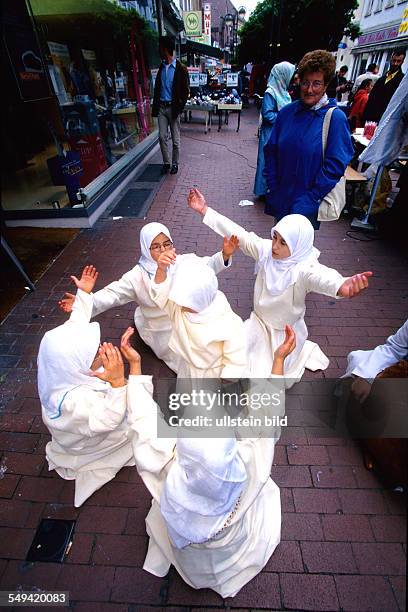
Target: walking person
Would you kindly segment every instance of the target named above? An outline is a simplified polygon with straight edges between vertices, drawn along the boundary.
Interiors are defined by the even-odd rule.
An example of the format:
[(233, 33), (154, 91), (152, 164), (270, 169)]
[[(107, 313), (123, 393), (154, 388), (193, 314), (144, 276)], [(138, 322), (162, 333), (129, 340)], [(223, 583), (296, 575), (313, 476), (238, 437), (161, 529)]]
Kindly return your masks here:
[(291, 102), (291, 98), (288, 92), (288, 88), (295, 70), (295, 65), (285, 61), (275, 65), (271, 70), (268, 81), (268, 85), (263, 98), (261, 112), (262, 122), (259, 137), (257, 168), (254, 187), (254, 192), (256, 196), (261, 197), (267, 193), (267, 187), (266, 180), (263, 174), (265, 163), (263, 149), (270, 137), (279, 110)]
[[(180, 146), (180, 115), (184, 108), (189, 94), (189, 77), (187, 69), (174, 55), (175, 44), (173, 39), (169, 36), (161, 36), (159, 40), (159, 51), (162, 61), (156, 78), (153, 101), (152, 116), (158, 117), (159, 131), (159, 141), (163, 159), (162, 173), (167, 174), (170, 170), (170, 174), (176, 174), (178, 169)], [(168, 126), (170, 128), (172, 143), (172, 155), (171, 166), (167, 138)]]

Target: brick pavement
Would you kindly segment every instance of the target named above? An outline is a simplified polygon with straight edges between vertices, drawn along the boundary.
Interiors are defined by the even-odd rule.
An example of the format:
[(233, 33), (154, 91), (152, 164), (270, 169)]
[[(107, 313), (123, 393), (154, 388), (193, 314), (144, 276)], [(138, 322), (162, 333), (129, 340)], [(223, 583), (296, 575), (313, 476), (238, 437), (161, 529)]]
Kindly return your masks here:
[[(408, 267), (399, 252), (381, 240), (362, 242), (346, 237), (347, 220), (323, 225), (315, 240), (323, 262), (346, 274), (371, 269), (376, 273), (368, 292), (354, 300), (335, 301), (315, 294), (308, 297), (307, 320), (311, 338), (318, 341), (332, 362), (326, 373), (308, 374), (290, 393), (291, 408), (305, 420), (290, 429), (277, 448), (272, 474), (282, 490), (282, 542), (262, 573), (233, 599), (224, 600), (211, 591), (193, 591), (172, 570), (165, 580), (146, 574), (141, 568), (147, 543), (144, 522), (150, 499), (134, 468), (124, 468), (114, 480), (90, 498), (81, 509), (72, 508), (73, 486), (46, 469), (44, 450), (48, 436), (42, 423), (35, 384), (36, 353), (43, 333), (65, 319), (57, 308), (57, 299), (70, 287), (69, 274), (78, 274), (85, 263), (94, 263), (100, 271), (99, 288), (133, 267), (139, 254), (138, 231), (144, 222), (136, 219), (102, 220), (92, 229), (83, 231), (62, 253), (37, 284), (37, 292), (25, 296), (0, 328), (0, 361), (2, 388), (0, 423), (1, 466), (8, 467), (0, 481), (0, 570), (1, 588), (67, 589), (78, 611), (172, 610), (249, 609), (393, 611), (405, 609), (405, 516), (403, 496), (389, 491), (363, 466), (360, 452), (350, 440), (312, 436), (305, 430), (313, 400), (313, 380), (343, 374), (346, 356), (352, 348), (373, 348), (406, 319)], [(189, 185), (197, 184), (214, 207), (266, 238), (271, 224), (259, 205), (242, 209), (236, 205), (240, 199), (251, 198), (256, 161), (256, 112), (252, 109), (244, 113), (239, 134), (234, 133), (235, 117), (222, 132), (205, 134), (201, 125), (183, 125), (181, 165), (178, 176), (169, 176), (161, 185), (145, 221), (158, 220), (168, 225), (179, 252), (195, 251), (202, 256), (220, 248), (220, 241), (185, 205)], [(24, 564), (24, 558), (41, 517), (77, 519), (74, 543), (65, 564)], [(219, 276), (221, 286), (236, 311), (245, 318), (249, 315), (254, 277), (252, 261), (238, 254), (231, 269)], [(100, 315), (103, 338), (117, 341), (122, 330), (132, 323), (133, 304)], [(140, 343), (145, 372), (164, 377), (170, 372)]]

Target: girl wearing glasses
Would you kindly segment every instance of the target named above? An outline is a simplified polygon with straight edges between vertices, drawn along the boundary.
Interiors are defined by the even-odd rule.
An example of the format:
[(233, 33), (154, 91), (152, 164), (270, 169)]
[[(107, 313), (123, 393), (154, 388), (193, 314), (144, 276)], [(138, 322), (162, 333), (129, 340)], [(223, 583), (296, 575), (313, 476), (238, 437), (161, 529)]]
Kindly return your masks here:
[(347, 118), (341, 110), (336, 108), (331, 117), (325, 154), (323, 159), (322, 142), (322, 133), (324, 117), (329, 109), (337, 106), (336, 100), (327, 98), (326, 90), (335, 70), (335, 59), (328, 51), (317, 50), (307, 53), (298, 64), (298, 71), (300, 82), (300, 99), (285, 106), (279, 112), (273, 127), (270, 139), (264, 148), (265, 164), (265, 175), (268, 188), (266, 199), (265, 213), (274, 216), (278, 221), (286, 215), (296, 213), (307, 217), (316, 230), (320, 226), (317, 217), (321, 201), (338, 183), (354, 153)]
[[(178, 372), (178, 358), (168, 345), (171, 332), (171, 322), (166, 312), (160, 310), (151, 298), (149, 292), (150, 283), (157, 270), (157, 262), (161, 254), (173, 248), (170, 232), (166, 226), (160, 223), (153, 222), (146, 225), (140, 231), (140, 242), (141, 256), (136, 266), (126, 273), (118, 280), (111, 283), (92, 295), (93, 303), (92, 318), (110, 309), (135, 301), (138, 305), (134, 316), (135, 324), (141, 338), (154, 352), (159, 359), (163, 360), (171, 370)], [(223, 250), (210, 257), (200, 258), (217, 274), (230, 265), (230, 258), (235, 249), (230, 240), (224, 239)], [(71, 312), (75, 297), (72, 293), (66, 293), (64, 298), (59, 303), (60, 308), (65, 312)], [(188, 255), (177, 255), (181, 259)]]

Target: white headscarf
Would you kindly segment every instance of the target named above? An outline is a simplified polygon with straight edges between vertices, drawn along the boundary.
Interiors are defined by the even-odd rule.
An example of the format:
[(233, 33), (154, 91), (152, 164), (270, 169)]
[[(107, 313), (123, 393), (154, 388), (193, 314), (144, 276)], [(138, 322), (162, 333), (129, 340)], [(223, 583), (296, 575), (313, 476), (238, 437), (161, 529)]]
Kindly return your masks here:
[(182, 548), (191, 543), (202, 543), (213, 537), (218, 530), (222, 528), (244, 488), (247, 477), (245, 466), (239, 454), (235, 438), (210, 439), (206, 438), (178, 438), (177, 443), (177, 459), (170, 468), (161, 496), (160, 505), (161, 512), (166, 522), (167, 528), (172, 541), (177, 548)]
[[(97, 352), (100, 342), (100, 328), (97, 322), (90, 323), (83, 320), (77, 321), (68, 320), (68, 321), (45, 334), (41, 342), (37, 359), (38, 369), (38, 391), (41, 403), (47, 413), (48, 417), (52, 419), (58, 418), (61, 414), (60, 409), (65, 395), (74, 388), (81, 385), (86, 385), (96, 390), (106, 389), (108, 384), (87, 374)], [(82, 297), (77, 295), (76, 301)]]
[(276, 101), (278, 111), (292, 101), (289, 93), (288, 92), (288, 87), (295, 70), (295, 65), (285, 61), (274, 65), (270, 73), (268, 80), (266, 92), (268, 92)]
[(278, 232), (286, 242), (290, 251), (290, 256), (284, 259), (278, 260), (273, 258), (270, 243), (265, 244), (264, 251), (255, 268), (256, 274), (262, 267), (265, 271), (265, 278), (268, 291), (273, 295), (278, 295), (284, 292), (288, 287), (296, 282), (301, 264), (307, 261), (316, 261), (321, 253), (313, 246), (314, 236), (314, 230), (312, 225), (308, 219), (302, 215), (298, 214), (291, 214), (282, 218), (271, 230), (271, 237), (273, 237), (274, 230)]
[(220, 305), (219, 303), (222, 298), (218, 298), (217, 295), (223, 296), (222, 292), (218, 292), (218, 282), (214, 271), (199, 258), (195, 256), (181, 260), (174, 265), (172, 280), (172, 285), (169, 294), (169, 299), (179, 305), (192, 309), (196, 313), (186, 313), (187, 317), (194, 322), (202, 322), (207, 319), (217, 311)]
[(140, 238), (141, 256), (138, 262), (140, 266), (144, 269), (151, 275), (155, 274), (157, 269), (157, 263), (153, 258), (150, 251), (150, 247), (155, 237), (162, 233), (172, 241), (170, 233), (166, 226), (157, 222), (152, 222), (143, 227), (140, 232)]

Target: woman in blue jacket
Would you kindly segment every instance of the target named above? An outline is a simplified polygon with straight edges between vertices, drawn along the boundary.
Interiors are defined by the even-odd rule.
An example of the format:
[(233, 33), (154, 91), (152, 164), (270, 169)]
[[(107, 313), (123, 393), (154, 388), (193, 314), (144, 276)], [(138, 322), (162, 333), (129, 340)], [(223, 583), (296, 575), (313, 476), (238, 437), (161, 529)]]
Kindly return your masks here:
[(335, 58), (328, 52), (321, 49), (307, 53), (298, 64), (300, 83), (300, 99), (284, 107), (278, 114), (269, 141), (264, 147), (265, 163), (265, 175), (268, 188), (266, 199), (265, 213), (272, 215), (278, 220), (290, 213), (302, 214), (310, 220), (316, 230), (319, 226), (317, 219), (320, 202), (333, 188), (341, 178), (354, 152), (351, 140), (347, 118), (340, 109), (334, 111), (331, 118), (325, 156), (323, 160), (322, 141), (322, 131), (325, 114), (331, 107), (336, 106), (336, 100), (327, 98), (326, 89), (335, 71)]
[(259, 137), (257, 168), (254, 187), (254, 194), (259, 197), (264, 196), (267, 192), (267, 186), (264, 174), (265, 161), (264, 158), (264, 146), (268, 142), (279, 110), (291, 102), (291, 98), (288, 92), (288, 87), (295, 70), (295, 66), (288, 62), (281, 62), (273, 67), (270, 73), (268, 81), (268, 85), (263, 98), (261, 113), (262, 122)]

